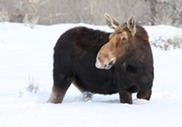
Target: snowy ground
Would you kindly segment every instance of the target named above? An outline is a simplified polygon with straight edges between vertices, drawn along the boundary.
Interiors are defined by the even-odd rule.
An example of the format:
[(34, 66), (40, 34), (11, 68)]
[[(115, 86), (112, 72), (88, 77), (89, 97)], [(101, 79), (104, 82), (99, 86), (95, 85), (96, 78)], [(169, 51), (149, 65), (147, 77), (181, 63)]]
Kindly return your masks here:
[[(52, 126), (57, 127), (112, 127), (176, 127), (181, 125), (182, 113), (182, 80), (181, 76), (182, 66), (182, 50), (178, 49), (174, 50), (172, 49), (166, 52), (155, 48), (153, 50), (155, 65), (155, 77), (153, 89), (153, 94), (151, 100), (148, 102), (140, 100), (135, 100), (133, 105), (124, 104), (120, 104), (118, 94), (110, 96), (96, 95), (93, 98), (92, 102), (86, 102), (82, 101), (80, 92), (72, 86), (67, 93), (63, 103), (61, 104), (54, 104), (46, 103), (51, 93), (52, 81), (52, 60), (53, 48), (58, 38), (63, 32), (72, 27), (77, 26), (72, 24), (67, 24), (48, 26), (35, 26), (33, 29), (22, 24), (0, 23), (0, 127), (48, 127)], [(150, 27), (146, 27), (149, 34), (151, 42), (156, 40), (159, 38), (167, 39), (177, 35), (182, 37), (182, 29), (178, 29), (170, 26), (156, 26)], [(86, 25), (90, 27), (103, 30), (110, 31), (106, 26), (96, 26)], [(32, 92), (30, 92), (30, 86), (38, 87), (38, 90), (34, 87)], [(76, 24), (80, 26), (85, 24)], [(135, 94), (133, 98), (135, 99)]]

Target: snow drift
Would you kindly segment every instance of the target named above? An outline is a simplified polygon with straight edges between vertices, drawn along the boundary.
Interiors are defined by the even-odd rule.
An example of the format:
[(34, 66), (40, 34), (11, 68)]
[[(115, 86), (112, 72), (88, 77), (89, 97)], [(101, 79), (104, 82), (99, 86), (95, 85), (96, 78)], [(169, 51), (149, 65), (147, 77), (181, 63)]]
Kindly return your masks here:
[(91, 127), (95, 126), (104, 127), (138, 127), (143, 126), (152, 127), (156, 126), (165, 127), (170, 127), (179, 126), (182, 115), (182, 80), (181, 76), (182, 66), (182, 50), (178, 47), (174, 50), (172, 46), (165, 51), (155, 47), (154, 42), (158, 45), (164, 46), (166, 41), (176, 36), (182, 37), (182, 29), (175, 28), (170, 26), (147, 26), (145, 27), (148, 32), (153, 49), (155, 74), (152, 97), (150, 101), (139, 100), (135, 99), (133, 105), (124, 104), (120, 104), (118, 93), (110, 96), (94, 95), (92, 102), (84, 102), (80, 93), (74, 86), (70, 87), (62, 104), (51, 104), (47, 102), (51, 92), (52, 82), (52, 61), (53, 48), (59, 36), (68, 29), (73, 27), (82, 25), (96, 29), (110, 31), (110, 29), (105, 26), (95, 26), (83, 24), (65, 24), (49, 26), (42, 26), (36, 25), (33, 29), (22, 24), (0, 23), (0, 79), (1, 83), (0, 88), (0, 127), (39, 127), (41, 126), (48, 127), (52, 126), (57, 127), (77, 127), (84, 126)]

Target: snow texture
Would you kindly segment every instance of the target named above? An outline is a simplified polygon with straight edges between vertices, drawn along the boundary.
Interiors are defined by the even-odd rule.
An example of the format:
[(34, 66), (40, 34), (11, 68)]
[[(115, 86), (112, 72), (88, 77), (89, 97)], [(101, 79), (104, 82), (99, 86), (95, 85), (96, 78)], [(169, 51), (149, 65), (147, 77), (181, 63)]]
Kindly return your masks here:
[[(136, 99), (136, 94), (133, 95), (133, 100), (134, 104), (130, 105), (126, 104), (120, 104), (118, 94), (103, 96), (105, 95), (95, 95), (92, 97), (92, 101), (87, 102), (83, 101), (81, 93), (73, 86), (70, 87), (66, 95), (62, 104), (56, 104), (46, 103), (51, 93), (52, 81), (53, 48), (59, 36), (68, 29), (73, 27), (82, 25), (96, 29), (111, 31), (110, 29), (105, 26), (97, 26), (82, 24), (64, 24), (48, 26), (42, 26), (36, 25), (33, 29), (22, 24), (10, 23), (0, 23), (0, 84), (0, 127), (69, 127), (140, 127), (176, 127), (181, 125), (182, 111), (182, 80), (181, 76), (182, 66), (182, 50), (178, 49), (166, 51), (152, 47), (154, 58), (155, 78), (153, 88), (153, 93), (150, 101), (140, 100)], [(182, 29), (175, 28), (170, 26), (146, 26), (151, 42), (156, 40), (161, 37), (165, 40), (177, 35), (182, 35)]]

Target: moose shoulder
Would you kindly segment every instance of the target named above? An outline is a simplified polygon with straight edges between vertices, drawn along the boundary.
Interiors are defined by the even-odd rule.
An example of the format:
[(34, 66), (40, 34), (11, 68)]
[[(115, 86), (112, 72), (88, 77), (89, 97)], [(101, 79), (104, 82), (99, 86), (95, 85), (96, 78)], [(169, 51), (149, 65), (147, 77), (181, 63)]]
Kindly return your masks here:
[(106, 23), (110, 28), (114, 29), (114, 33), (108, 33), (83, 27), (79, 27), (71, 29), (64, 33), (58, 40), (54, 50), (53, 80), (54, 82), (51, 96), (48, 102), (57, 103), (61, 103), (67, 90), (72, 83), (82, 92), (87, 92), (103, 94), (110, 94), (119, 93), (121, 103), (132, 103), (132, 93), (137, 92), (137, 98), (145, 99), (149, 100), (151, 96), (152, 91), (153, 77), (154, 77), (153, 70), (153, 59), (148, 37), (147, 33), (144, 28), (136, 24), (134, 17), (130, 17), (127, 22), (122, 24), (116, 19), (112, 17), (107, 14), (105, 14)]

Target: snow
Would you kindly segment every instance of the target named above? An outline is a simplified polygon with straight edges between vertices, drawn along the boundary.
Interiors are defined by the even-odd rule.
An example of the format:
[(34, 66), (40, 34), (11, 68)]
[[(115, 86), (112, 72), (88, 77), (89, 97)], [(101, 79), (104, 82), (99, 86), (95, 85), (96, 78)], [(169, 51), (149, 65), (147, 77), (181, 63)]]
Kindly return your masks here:
[[(178, 49), (166, 51), (152, 47), (154, 58), (155, 77), (151, 101), (139, 100), (133, 94), (134, 104), (130, 105), (126, 104), (120, 104), (118, 94), (103, 96), (105, 95), (94, 95), (91, 102), (83, 102), (81, 93), (73, 86), (70, 87), (66, 95), (62, 104), (54, 104), (46, 103), (51, 93), (52, 82), (52, 65), (53, 61), (52, 57), (53, 53), (53, 48), (59, 36), (68, 29), (73, 27), (82, 25), (96, 29), (99, 29), (107, 31), (112, 31), (105, 26), (96, 26), (84, 24), (65, 24), (46, 26), (37, 25), (32, 28), (23, 24), (11, 23), (0, 23), (0, 82), (0, 127), (48, 127), (52, 126), (57, 127), (79, 127), (83, 126), (90, 127), (139, 127), (143, 126), (152, 127), (158, 126), (163, 127), (172, 127), (179, 126), (181, 122), (180, 121), (182, 117), (182, 79), (180, 73), (182, 70), (182, 50)], [(182, 35), (182, 29), (164, 25), (160, 26), (144, 26), (149, 33), (150, 41), (154, 41), (161, 37), (165, 40), (166, 39)], [(31, 84), (33, 87), (33, 92), (30, 88)]]

